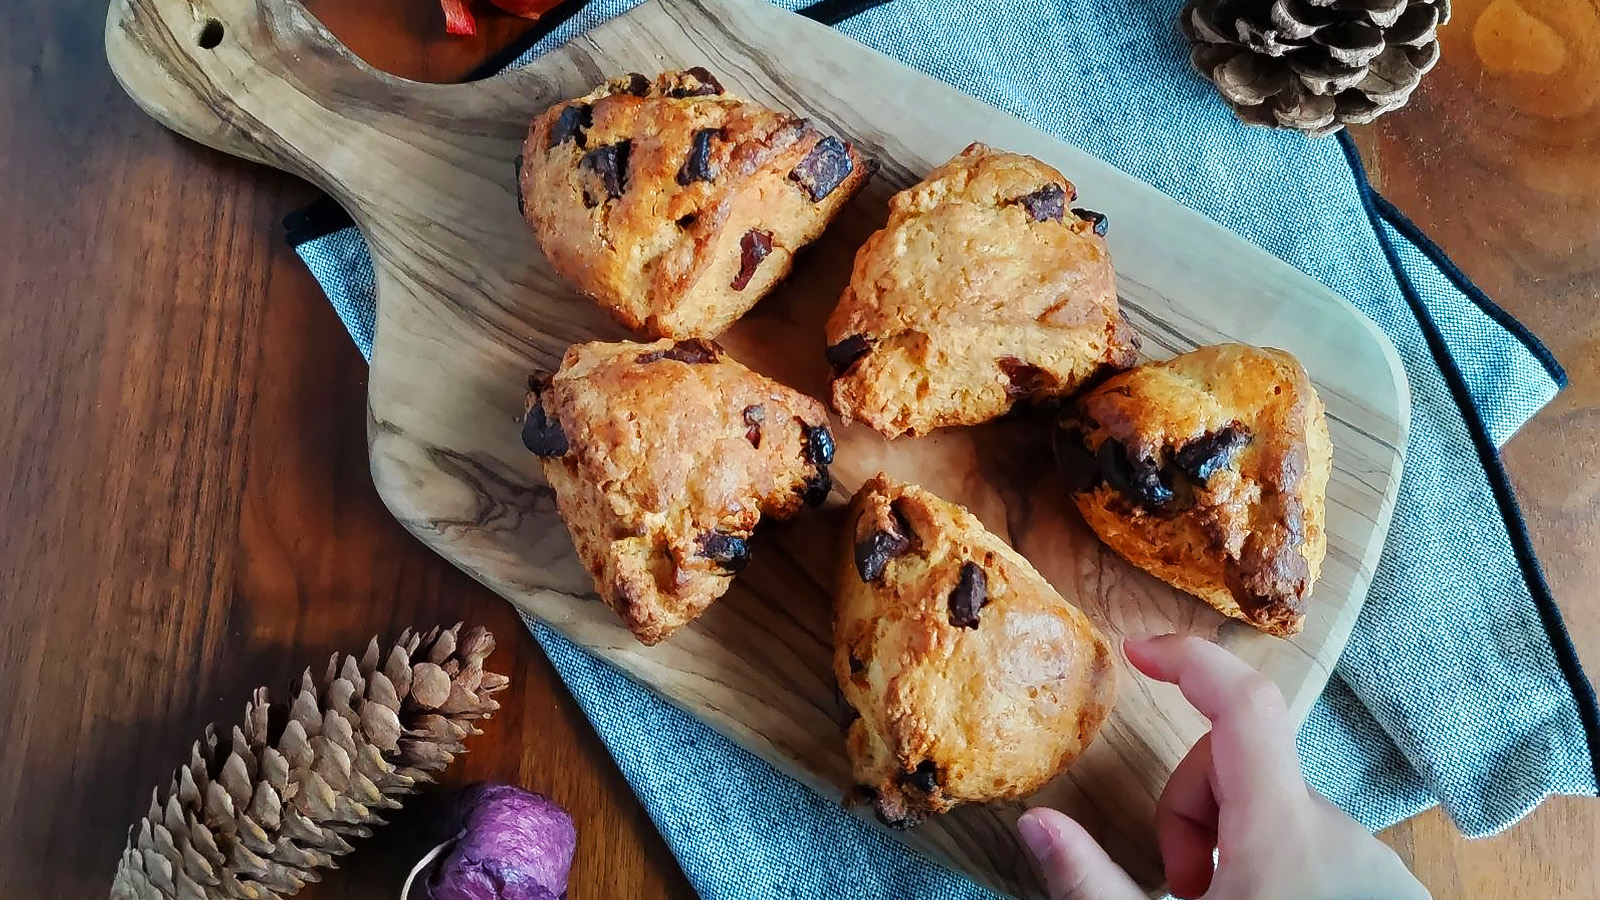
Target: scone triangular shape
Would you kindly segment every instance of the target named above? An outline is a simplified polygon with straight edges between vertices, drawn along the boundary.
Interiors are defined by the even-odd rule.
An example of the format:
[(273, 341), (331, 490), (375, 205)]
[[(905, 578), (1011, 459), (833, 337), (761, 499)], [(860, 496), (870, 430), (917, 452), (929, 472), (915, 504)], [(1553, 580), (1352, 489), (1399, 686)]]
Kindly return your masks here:
[(1083, 396), (1063, 419), (1056, 436), (1056, 453), (1086, 522), (1115, 552), (1169, 584), (1199, 597), (1221, 611), (1276, 636), (1290, 636), (1304, 627), (1304, 605), (1326, 555), (1325, 498), (1333, 455), (1322, 404), (1301, 364), (1285, 351), (1228, 344), (1206, 347), (1120, 374)]
[(858, 251), (851, 279), (827, 325), (834, 408), (844, 419), (862, 421), (887, 436), (920, 435), (939, 427), (976, 424), (1001, 416), (1020, 400), (1065, 396), (1104, 370), (1124, 369), (1136, 362), (1137, 337), (1119, 310), (1111, 262), (1104, 242), (1105, 216), (1070, 206), (1076, 190), (1058, 170), (1034, 158), (973, 144), (919, 183), (891, 198), (889, 222)]
[(522, 430), (525, 445), (538, 456), (579, 555), (602, 598), (644, 644), (655, 644), (698, 616), (725, 591), (749, 559), (748, 539), (761, 518), (787, 519), (808, 503), (820, 506), (832, 488), (828, 470), (835, 447), (821, 403), (745, 368), (709, 341), (663, 342), (588, 343), (570, 348), (554, 377), (535, 380)]
[(794, 253), (820, 235), (833, 216), (866, 181), (872, 168), (852, 146), (822, 134), (805, 120), (729, 94), (704, 68), (647, 77), (638, 74), (613, 79), (587, 96), (557, 104), (533, 121), (520, 162), (519, 187), (525, 214), (554, 269), (608, 309), (620, 322), (656, 337), (714, 337), (744, 313), (788, 273)]
[(866, 483), (852, 501), (846, 530), (849, 546), (840, 569), (835, 614), (835, 673), (845, 702), (858, 714), (848, 728), (847, 747), (859, 793), (891, 827), (907, 827), (961, 803), (1026, 797), (1052, 779), (1084, 751), (1112, 706), (1115, 676), (1109, 644), (1083, 613), (1063, 599), (1026, 560), (989, 531), (969, 512), (918, 487), (894, 482), (881, 474)]

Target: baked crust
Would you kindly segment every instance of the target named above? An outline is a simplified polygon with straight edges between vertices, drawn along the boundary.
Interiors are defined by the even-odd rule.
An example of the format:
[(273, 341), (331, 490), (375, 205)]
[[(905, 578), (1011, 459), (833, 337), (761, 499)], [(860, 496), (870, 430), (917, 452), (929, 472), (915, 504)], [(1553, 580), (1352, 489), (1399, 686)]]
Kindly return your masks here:
[(745, 368), (710, 341), (589, 343), (569, 348), (555, 376), (536, 380), (528, 396), (523, 441), (538, 456), (581, 560), (595, 580), (597, 592), (644, 644), (655, 644), (698, 616), (725, 591), (749, 557), (748, 539), (762, 517), (781, 520), (795, 516), (807, 502), (818, 506), (828, 497), (833, 444), (822, 403)]
[(854, 147), (824, 135), (806, 121), (725, 92), (708, 71), (697, 68), (655, 76), (630, 75), (613, 79), (586, 96), (555, 105), (532, 122), (520, 162), (519, 186), (525, 215), (554, 269), (629, 327), (656, 337), (714, 337), (747, 311), (789, 272), (794, 252), (818, 237), (831, 219), (869, 178), (872, 167)]
[(1287, 352), (1236, 343), (1196, 349), (1164, 362), (1146, 364), (1108, 380), (1080, 398), (1057, 432), (1057, 454), (1087, 524), (1115, 551), (1143, 570), (1270, 634), (1286, 637), (1302, 630), (1306, 604), (1326, 553), (1325, 503), (1333, 456), (1323, 406), (1304, 368)]
[(1118, 308), (1114, 274), (1104, 240), (1104, 215), (1069, 208), (1076, 191), (1062, 173), (1039, 160), (974, 143), (918, 184), (892, 197), (888, 222), (858, 251), (850, 282), (827, 324), (833, 407), (844, 419), (861, 421), (888, 436), (919, 435), (943, 426), (977, 424), (1003, 415), (1020, 401), (1065, 396), (1105, 371), (1127, 368), (1136, 362), (1138, 339)]
[(1110, 645), (1082, 612), (1070, 604), (1025, 560), (964, 509), (915, 486), (897, 483), (880, 474), (863, 485), (851, 503), (836, 600), (834, 670), (844, 700), (859, 716), (848, 726), (847, 745), (859, 796), (890, 826), (905, 827), (962, 803), (1026, 797), (1051, 780), (1083, 752), (1112, 707), (1115, 677)]

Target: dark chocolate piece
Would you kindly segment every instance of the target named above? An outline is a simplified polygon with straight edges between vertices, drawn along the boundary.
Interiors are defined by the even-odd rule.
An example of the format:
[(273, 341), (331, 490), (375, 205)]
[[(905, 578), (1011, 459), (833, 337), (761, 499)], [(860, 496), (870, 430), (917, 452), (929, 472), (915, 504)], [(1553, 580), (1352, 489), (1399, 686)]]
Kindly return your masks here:
[(1046, 370), (1040, 367), (1013, 357), (1003, 357), (996, 361), (1008, 380), (1006, 388), (1008, 396), (1014, 397), (1031, 395), (1052, 387), (1057, 383), (1055, 377)]
[(1172, 488), (1167, 484), (1153, 459), (1133, 459), (1120, 441), (1108, 437), (1101, 444), (1097, 454), (1102, 474), (1108, 484), (1128, 498), (1148, 508), (1160, 507), (1171, 501), (1174, 495)]
[(979, 611), (988, 601), (986, 572), (976, 563), (968, 561), (962, 565), (956, 586), (952, 590), (948, 598), (949, 620), (953, 627), (976, 629), (979, 624)]
[(747, 406), (743, 412), (743, 420), (746, 425), (746, 438), (753, 447), (759, 449), (761, 445), (762, 433), (762, 425), (765, 419), (765, 410), (761, 404)]
[(908, 552), (911, 548), (910, 527), (897, 512), (895, 518), (899, 533), (881, 530), (875, 530), (864, 538), (858, 538), (854, 548), (854, 557), (859, 577), (865, 583), (871, 583), (881, 577), (889, 561)]
[(830, 430), (825, 425), (811, 426), (802, 423), (802, 428), (806, 441), (805, 451), (808, 460), (820, 466), (830, 465), (833, 461), (835, 452), (835, 443)]
[(1073, 208), (1072, 211), (1074, 215), (1093, 224), (1093, 230), (1096, 235), (1105, 236), (1108, 231), (1108, 218), (1104, 213), (1082, 208)]
[(819, 202), (833, 192), (853, 171), (853, 164), (847, 146), (834, 137), (828, 136), (819, 141), (806, 157), (800, 162), (790, 174), (789, 178), (800, 185), (813, 202)]
[(676, 176), (677, 184), (686, 186), (696, 181), (712, 181), (716, 175), (711, 168), (711, 139), (720, 134), (721, 128), (707, 128), (696, 131), (692, 137), (690, 149), (685, 161)]
[(1237, 423), (1233, 423), (1217, 431), (1205, 434), (1183, 445), (1175, 454), (1174, 461), (1178, 468), (1201, 482), (1205, 482), (1215, 473), (1231, 464), (1238, 451), (1250, 442), (1251, 434)]
[(652, 86), (652, 81), (647, 77), (640, 73), (629, 73), (629, 82), (625, 92), (634, 96), (641, 97), (647, 96)]
[(863, 335), (852, 335), (837, 343), (826, 348), (824, 354), (835, 377), (843, 376), (854, 366), (855, 362), (870, 352), (871, 343)]
[(700, 536), (699, 540), (700, 548), (699, 555), (717, 562), (727, 572), (739, 572), (749, 563), (750, 553), (747, 542), (739, 536), (715, 532)]
[(635, 361), (640, 364), (646, 364), (665, 359), (677, 361), (687, 364), (696, 364), (713, 363), (717, 361), (720, 347), (713, 342), (697, 338), (692, 338), (676, 342), (672, 348), (640, 354)]
[(901, 782), (925, 794), (933, 794), (939, 786), (939, 781), (937, 765), (931, 760), (922, 760), (913, 772), (903, 774)]
[(1014, 202), (1022, 205), (1034, 221), (1043, 221), (1050, 220), (1059, 221), (1063, 220), (1066, 198), (1065, 192), (1060, 184), (1050, 183), (1031, 193), (1017, 198)]
[(610, 198), (620, 197), (626, 187), (628, 161), (631, 149), (631, 140), (623, 140), (616, 143), (597, 148), (586, 153), (582, 159), (581, 165), (598, 176), (602, 187)]
[(554, 458), (564, 456), (569, 451), (569, 443), (558, 418), (547, 416), (541, 403), (536, 403), (527, 413), (524, 419), (522, 430), (522, 439), (525, 446), (529, 451), (543, 458)]
[(592, 108), (586, 104), (575, 103), (564, 107), (551, 129), (548, 142), (548, 148), (553, 148), (569, 140), (573, 140), (579, 148), (586, 147), (586, 131), (592, 124)]
[(826, 503), (832, 489), (832, 482), (831, 475), (825, 465), (819, 465), (817, 473), (812, 476), (808, 476), (804, 481), (803, 500), (806, 505), (813, 507), (819, 507)]
[(740, 240), (741, 258), (740, 268), (730, 286), (733, 290), (742, 291), (749, 283), (759, 265), (770, 254), (772, 247), (772, 235), (768, 232), (753, 229), (746, 232)]
[(515, 160), (515, 190), (519, 213), (526, 216), (525, 201), (521, 184), (521, 176), (524, 160), (524, 155), (518, 154)]
[(724, 89), (713, 75), (705, 67), (696, 66), (687, 69), (686, 73), (701, 83), (693, 87), (682, 86), (674, 88), (668, 92), (668, 96), (676, 98), (716, 95), (722, 94)]

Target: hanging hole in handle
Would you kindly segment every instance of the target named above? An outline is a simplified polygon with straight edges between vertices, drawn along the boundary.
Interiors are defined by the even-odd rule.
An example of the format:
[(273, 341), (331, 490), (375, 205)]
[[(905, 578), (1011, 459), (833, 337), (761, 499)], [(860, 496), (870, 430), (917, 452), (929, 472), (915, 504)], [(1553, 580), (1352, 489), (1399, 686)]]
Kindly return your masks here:
[(208, 50), (216, 48), (222, 42), (225, 32), (223, 24), (215, 19), (208, 19), (203, 24), (196, 39), (199, 47)]

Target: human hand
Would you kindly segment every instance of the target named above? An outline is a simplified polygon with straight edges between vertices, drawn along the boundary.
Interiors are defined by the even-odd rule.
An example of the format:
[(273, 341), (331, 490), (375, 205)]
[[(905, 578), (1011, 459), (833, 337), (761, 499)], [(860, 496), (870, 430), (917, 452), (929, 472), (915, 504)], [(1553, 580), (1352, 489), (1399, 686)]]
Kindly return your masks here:
[[(1123, 651), (1136, 669), (1155, 680), (1176, 684), (1190, 704), (1210, 720), (1212, 728), (1176, 767), (1157, 805), (1155, 825), (1169, 889), (1177, 898), (1219, 900), (1429, 900), (1430, 895), (1389, 848), (1306, 784), (1300, 770), (1293, 723), (1277, 686), (1222, 647), (1195, 637), (1166, 635), (1125, 641)], [(1082, 827), (1060, 812), (1036, 807), (1022, 816), (1018, 828), (1043, 869), (1053, 900), (1143, 900), (1147, 896)]]

